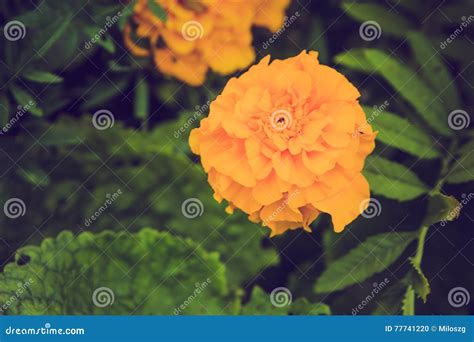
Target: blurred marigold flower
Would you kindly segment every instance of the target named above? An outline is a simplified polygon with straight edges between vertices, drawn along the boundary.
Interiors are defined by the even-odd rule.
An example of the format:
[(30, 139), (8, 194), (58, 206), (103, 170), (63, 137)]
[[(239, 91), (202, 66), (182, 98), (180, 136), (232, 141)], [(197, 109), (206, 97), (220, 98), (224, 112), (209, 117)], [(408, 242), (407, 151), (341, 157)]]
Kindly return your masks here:
[(200, 127), (191, 131), (190, 145), (193, 152), (200, 155), (202, 164), (218, 201), (227, 200), (229, 204), (227, 211), (231, 213), (236, 207), (247, 213), (252, 221), (261, 222), (272, 230), (272, 236), (301, 227), (310, 232), (310, 225), (322, 211), (331, 215), (335, 232), (340, 232), (366, 208), (370, 197), (369, 185), (361, 173), (366, 156), (374, 150), (376, 134), (366, 120), (365, 114), (357, 100), (361, 94), (342, 74), (327, 66), (318, 64), (317, 53), (303, 51), (300, 55), (284, 60), (275, 60), (269, 65), (270, 55), (264, 58), (240, 77), (229, 80), (222, 93), (211, 103), (209, 116), (201, 121)]
[(154, 0), (168, 13), (165, 23), (157, 17), (149, 7), (149, 0), (138, 0), (134, 6), (132, 20), (125, 28), (124, 32), (126, 45), (136, 56), (145, 57), (150, 55), (149, 49), (141, 46), (132, 39), (132, 32), (138, 40), (144, 39), (150, 43), (151, 54), (157, 67), (162, 73), (173, 76), (193, 86), (201, 85), (205, 80), (206, 74), (209, 68), (223, 76), (245, 68), (255, 60), (255, 54), (252, 44), (252, 25), (266, 27), (273, 32), (277, 31), (284, 21), (286, 8), (291, 0)]

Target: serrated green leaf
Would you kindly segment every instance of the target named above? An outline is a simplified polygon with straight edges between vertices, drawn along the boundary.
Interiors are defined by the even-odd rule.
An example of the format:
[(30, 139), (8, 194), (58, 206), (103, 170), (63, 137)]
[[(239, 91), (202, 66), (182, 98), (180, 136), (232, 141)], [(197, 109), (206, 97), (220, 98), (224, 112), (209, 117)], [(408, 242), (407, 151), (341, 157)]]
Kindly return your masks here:
[(155, 16), (157, 16), (161, 21), (166, 22), (167, 18), (167, 13), (163, 7), (155, 0), (148, 0), (147, 3), (149, 8)]
[(408, 36), (409, 42), (422, 73), (423, 77), (440, 98), (444, 101), (445, 107), (454, 109), (459, 107), (460, 102), (453, 78), (439, 56), (437, 49), (434, 48), (426, 37), (420, 32), (415, 31), (409, 33)]
[(326, 304), (320, 303), (310, 303), (304, 298), (293, 301), (291, 293), (288, 289), (284, 291), (277, 289), (273, 299), (271, 294), (268, 294), (259, 287), (254, 287), (252, 291), (251, 298), (249, 302), (243, 306), (240, 314), (245, 315), (330, 315), (331, 313), (330, 309)]
[(351, 49), (351, 50), (341, 53), (335, 56), (334, 59), (336, 63), (343, 65), (351, 69), (367, 73), (370, 73), (376, 70), (376, 69), (366, 57), (364, 53), (364, 49)]
[[(28, 284), (26, 291), (2, 313), (7, 314), (37, 314), (50, 315), (99, 314), (103, 315), (158, 314), (218, 314), (224, 312), (227, 301), (228, 290), (225, 275), (225, 267), (219, 260), (217, 253), (209, 253), (193, 242), (177, 238), (169, 234), (150, 229), (144, 229), (134, 234), (123, 232), (117, 233), (106, 231), (96, 234), (85, 232), (75, 237), (70, 231), (61, 232), (55, 239), (45, 239), (40, 246), (29, 246), (21, 248), (16, 255), (17, 262), (23, 255), (29, 257), (29, 261), (20, 267), (16, 262), (7, 264), (0, 278), (0, 301), (5, 302), (17, 291), (19, 284)], [(102, 292), (103, 297), (98, 296)]]
[[(372, 119), (370, 123), (375, 130), (378, 131), (377, 140), (411, 154), (426, 159), (438, 158), (440, 155), (438, 151), (434, 146), (432, 138), (422, 130), (407, 120), (391, 112), (384, 111)], [(363, 108), (369, 118), (373, 117), (375, 112), (369, 107), (363, 106)]]
[(452, 168), (447, 177), (447, 182), (453, 184), (457, 184), (466, 182), (470, 182), (474, 180), (474, 141), (472, 141), (467, 144), (463, 146), (459, 152), (459, 156), (455, 160)]
[(26, 90), (17, 86), (12, 84), (10, 87), (11, 92), (18, 105), (19, 105), (23, 107), (29, 105), (29, 112), (37, 116), (42, 116), (43, 114), (43, 110), (39, 107), (37, 102), (32, 94), (31, 94)]
[(381, 28), (383, 34), (391, 35), (400, 38), (405, 38), (409, 30), (413, 28), (413, 25), (401, 15), (397, 14), (393, 11), (389, 11), (386, 7), (380, 5), (367, 3), (343, 2), (341, 6), (345, 12), (359, 22), (375, 21)]
[(429, 283), (426, 277), (422, 271), (421, 266), (414, 262), (413, 258), (409, 258), (410, 263), (412, 268), (407, 276), (410, 283), (416, 295), (426, 303), (427, 298), (431, 291)]
[(377, 73), (383, 77), (401, 96), (413, 106), (428, 125), (442, 135), (449, 136), (453, 134), (453, 130), (449, 128), (447, 119), (449, 113), (439, 100), (435, 93), (414, 71), (392, 56), (380, 50), (374, 49), (365, 49), (364, 53), (366, 57), (372, 64), (377, 66)]
[(369, 182), (371, 191), (375, 194), (381, 195), (385, 197), (402, 201), (411, 200), (423, 194), (427, 193), (429, 189), (418, 177), (415, 173), (403, 165), (386, 159), (381, 157), (373, 156), (369, 156), (366, 160), (365, 167), (363, 173)]
[(61, 83), (63, 80), (63, 78), (52, 73), (45, 71), (35, 70), (31, 70), (22, 74), (23, 78), (34, 82), (41, 83), (45, 83), (49, 84), (54, 83)]
[(457, 218), (461, 209), (460, 204), (453, 196), (447, 196), (440, 193), (435, 193), (437, 194), (430, 195), (428, 199), (428, 206), (423, 223), (423, 225), (428, 226), (441, 221), (451, 221)]
[(325, 270), (316, 282), (315, 291), (321, 293), (331, 292), (343, 289), (351, 285), (364, 281), (373, 275), (382, 271), (396, 261), (407, 247), (417, 236), (416, 232), (400, 232), (398, 233), (385, 233), (372, 236), (351, 250), (347, 254), (335, 261), (327, 265)]

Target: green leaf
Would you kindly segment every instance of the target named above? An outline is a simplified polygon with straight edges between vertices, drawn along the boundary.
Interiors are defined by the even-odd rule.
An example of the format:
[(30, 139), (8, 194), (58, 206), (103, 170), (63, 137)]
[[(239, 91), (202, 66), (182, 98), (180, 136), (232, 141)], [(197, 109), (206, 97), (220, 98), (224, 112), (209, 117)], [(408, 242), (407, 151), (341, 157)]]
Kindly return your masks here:
[(424, 120), (434, 129), (439, 133), (443, 135), (449, 136), (453, 134), (453, 130), (448, 127), (448, 112), (437, 97), (435, 92), (411, 69), (400, 61), (380, 50), (374, 49), (365, 49), (365, 56), (371, 63), (377, 67), (377, 72), (407, 101), (413, 106)]
[(431, 291), (429, 283), (426, 277), (422, 271), (420, 265), (414, 262), (413, 258), (409, 258), (410, 263), (412, 267), (407, 276), (408, 280), (411, 284), (415, 293), (425, 304), (429, 294)]
[[(250, 301), (242, 307), (241, 315), (330, 315), (331, 313), (330, 309), (326, 304), (320, 303), (310, 303), (304, 298), (293, 301), (291, 293), (287, 288), (284, 292), (282, 289), (276, 289), (273, 296), (264, 292), (260, 287), (253, 287)], [(272, 304), (272, 300), (273, 300), (276, 305)]]
[(28, 182), (34, 185), (35, 186), (47, 186), (50, 182), (50, 180), (48, 174), (43, 170), (38, 167), (30, 167), (32, 168), (20, 169), (19, 168), (19, 173), (21, 177), (25, 179)]
[(411, 285), (407, 287), (405, 294), (402, 300), (402, 311), (403, 315), (407, 316), (411, 316), (415, 314), (414, 301), (415, 303), (415, 292), (412, 286)]
[(69, 26), (71, 22), (73, 17), (70, 13), (65, 13), (62, 17), (58, 18), (52, 22), (52, 24), (47, 27), (35, 36), (35, 40), (32, 47), (39, 52), (34, 56), (35, 59), (39, 59), (48, 52), (51, 48), (58, 40), (63, 34)]
[(434, 48), (427, 38), (422, 33), (414, 31), (409, 33), (408, 36), (409, 42), (422, 73), (423, 77), (445, 104), (445, 107), (453, 109), (459, 108), (460, 103), (459, 96), (455, 87), (455, 83), (448, 70), (439, 56), (437, 49)]
[(432, 138), (422, 130), (404, 118), (402, 118), (396, 114), (390, 112), (384, 111), (380, 113), (376, 110), (369, 107), (363, 106), (364, 111), (369, 119), (373, 119), (369, 122), (375, 130), (378, 131), (377, 140), (411, 154), (419, 157), (428, 159), (437, 158), (440, 156), (438, 150), (434, 146)]
[(428, 199), (428, 206), (423, 223), (423, 225), (428, 226), (441, 221), (451, 221), (457, 218), (462, 207), (458, 201), (452, 196), (447, 196), (440, 193), (435, 193), (437, 194), (430, 195)]
[[(19, 249), (16, 255), (16, 262), (8, 264), (0, 276), (0, 302), (4, 303), (14, 295), (18, 298), (3, 313), (10, 314), (74, 315), (79, 314), (124, 315), (137, 314), (142, 315), (173, 314), (219, 314), (225, 312), (228, 290), (225, 275), (225, 266), (220, 263), (218, 254), (206, 252), (203, 248), (189, 240), (185, 240), (174, 237), (169, 234), (146, 228), (135, 234), (125, 232), (115, 233), (108, 230), (95, 235), (87, 231), (75, 237), (70, 231), (63, 231), (55, 238), (45, 239), (40, 246), (29, 246)], [(18, 287), (27, 287), (21, 295), (16, 295)], [(17, 264), (26, 257), (30, 259), (23, 265)]]
[(415, 173), (407, 168), (403, 165), (386, 159), (381, 157), (371, 156), (366, 159), (365, 168), (363, 172), (369, 182), (371, 191), (375, 194), (381, 195), (388, 198), (403, 201), (411, 200), (423, 194), (427, 193), (429, 189), (418, 177)]
[[(0, 124), (4, 127), (8, 121), (10, 116), (10, 107), (8, 99), (6, 95), (2, 94), (0, 96)], [(3, 129), (0, 129), (0, 136), (3, 131)]]
[(134, 100), (134, 112), (135, 116), (143, 120), (147, 119), (149, 114), (149, 96), (150, 92), (149, 88), (148, 81), (145, 77), (143, 78), (139, 77), (136, 84)]
[(47, 71), (32, 70), (26, 72), (22, 74), (22, 77), (28, 80), (39, 83), (45, 83), (49, 84), (54, 83), (61, 83), (63, 80), (63, 78)]
[(391, 35), (400, 38), (405, 38), (409, 30), (413, 28), (412, 24), (402, 16), (397, 14), (393, 11), (389, 11), (386, 7), (380, 5), (365, 3), (347, 2), (343, 2), (341, 6), (345, 12), (356, 20), (362, 23), (368, 21), (376, 21), (380, 26), (383, 34)]
[(123, 73), (120, 77), (115, 77), (110, 80), (111, 81), (102, 79), (98, 82), (93, 84), (90, 86), (78, 90), (78, 95), (83, 96), (85, 103), (82, 104), (80, 108), (85, 111), (102, 105), (113, 98), (123, 93), (125, 89), (128, 85), (130, 81), (129, 77)]
[(400, 280), (389, 286), (388, 288), (384, 289), (380, 297), (375, 302), (376, 308), (370, 313), (373, 315), (400, 315), (402, 308), (402, 299), (406, 292), (407, 285), (405, 281)]
[[(35, 136), (41, 136), (48, 141), (59, 146), (63, 143), (75, 144), (74, 148), (57, 148), (57, 155), (48, 153), (42, 161), (51, 165), (61, 164), (51, 175), (51, 185), (42, 192), (38, 202), (50, 200), (43, 214), (49, 216), (54, 209), (55, 224), (50, 219), (50, 231), (61, 231), (66, 225), (71, 227), (84, 226), (84, 218), (92, 214), (102, 205), (106, 195), (119, 189), (123, 189), (123, 195), (107, 209), (107, 213), (98, 218), (91, 229), (98, 230), (116, 227), (117, 223), (131, 231), (160, 222), (161, 226), (182, 238), (190, 238), (209, 250), (218, 252), (228, 271), (227, 277), (232, 288), (245, 285), (265, 268), (279, 263), (279, 256), (275, 249), (263, 245), (263, 240), (268, 240), (268, 228), (264, 228), (249, 221), (246, 215), (238, 211), (229, 216), (225, 211), (226, 204), (219, 204), (213, 197), (213, 191), (209, 186), (204, 171), (192, 162), (180, 148), (179, 143), (187, 141), (186, 135), (191, 127), (169, 121), (151, 131), (140, 131), (125, 127), (117, 120), (112, 129), (100, 131), (93, 127), (90, 117), (80, 121), (63, 114), (57, 121), (40, 128), (37, 122), (30, 121), (25, 127)], [(191, 220), (183, 215), (181, 207), (185, 199), (196, 198), (202, 202), (202, 215)], [(54, 185), (67, 179), (89, 179), (88, 187), (72, 186), (63, 191)], [(58, 191), (75, 194), (64, 203), (63, 194), (50, 198)], [(180, 128), (186, 128), (185, 132), (178, 139), (173, 134)], [(104, 159), (113, 169), (113, 178), (109, 169), (103, 166)], [(43, 151), (39, 144), (36, 149), (29, 152), (35, 154)], [(45, 216), (40, 215), (34, 223), (40, 225)], [(134, 191), (125, 191), (124, 183)], [(182, 121), (189, 122), (189, 116)], [(33, 143), (28, 141), (25, 145), (29, 146)], [(63, 215), (58, 214), (61, 208)]]
[(155, 16), (157, 16), (161, 21), (166, 22), (167, 18), (167, 13), (163, 7), (155, 0), (148, 0), (147, 3), (149, 8)]
[(33, 95), (32, 95), (26, 90), (17, 86), (12, 84), (11, 86), (10, 84), (10, 89), (15, 100), (16, 100), (17, 104), (23, 107), (29, 105), (29, 111), (33, 114), (37, 116), (41, 116), (43, 115), (43, 111), (38, 105)]
[(335, 261), (329, 264), (319, 278), (315, 286), (315, 291), (319, 293), (333, 292), (364, 281), (373, 275), (384, 270), (397, 260), (410, 243), (417, 237), (416, 232), (392, 232), (390, 233), (384, 233), (372, 236), (351, 250), (347, 254)]
[(371, 62), (367, 59), (364, 53), (365, 49), (351, 49), (351, 50), (341, 53), (335, 56), (334, 59), (336, 63), (343, 65), (351, 69), (362, 72), (369, 73), (375, 71), (375, 69)]
[(453, 184), (457, 184), (466, 182), (470, 182), (474, 180), (474, 141), (472, 141), (462, 147), (458, 154), (460, 156), (454, 160), (454, 164), (447, 178), (447, 182)]

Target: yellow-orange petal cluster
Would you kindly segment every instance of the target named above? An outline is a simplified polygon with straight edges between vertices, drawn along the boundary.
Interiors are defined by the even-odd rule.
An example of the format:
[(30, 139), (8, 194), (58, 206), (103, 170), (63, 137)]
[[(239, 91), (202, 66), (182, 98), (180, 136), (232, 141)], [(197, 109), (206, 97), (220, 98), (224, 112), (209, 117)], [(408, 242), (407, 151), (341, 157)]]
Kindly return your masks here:
[[(205, 80), (206, 74), (209, 69), (220, 74), (226, 75), (247, 67), (255, 60), (255, 54), (252, 44), (252, 34), (251, 29), (253, 25), (269, 28), (273, 32), (277, 31), (284, 21), (286, 8), (291, 0), (153, 0), (166, 11), (167, 18), (164, 22), (156, 15), (150, 7), (149, 0), (137, 0), (133, 10), (132, 23), (127, 25), (124, 32), (126, 45), (136, 56), (145, 57), (151, 54), (157, 67), (162, 73), (170, 75), (194, 86), (201, 85)], [(132, 31), (138, 41), (149, 41), (150, 49), (145, 48), (132, 39)]]
[(193, 152), (199, 155), (217, 200), (227, 200), (229, 204), (228, 211), (232, 212), (235, 207), (247, 213), (251, 221), (260, 222), (272, 229), (272, 235), (280, 234), (289, 229), (303, 228), (310, 231), (309, 225), (323, 212), (331, 215), (335, 232), (340, 232), (366, 208), (370, 195), (368, 183), (361, 173), (366, 156), (372, 152), (376, 134), (367, 122), (365, 114), (358, 102), (359, 92), (344, 76), (332, 68), (319, 64), (316, 53), (303, 51), (300, 55), (284, 60), (275, 60), (269, 64), (270, 56), (266, 57), (238, 78), (230, 79), (222, 93), (211, 103), (209, 116), (201, 121), (200, 127), (191, 131), (190, 145)]

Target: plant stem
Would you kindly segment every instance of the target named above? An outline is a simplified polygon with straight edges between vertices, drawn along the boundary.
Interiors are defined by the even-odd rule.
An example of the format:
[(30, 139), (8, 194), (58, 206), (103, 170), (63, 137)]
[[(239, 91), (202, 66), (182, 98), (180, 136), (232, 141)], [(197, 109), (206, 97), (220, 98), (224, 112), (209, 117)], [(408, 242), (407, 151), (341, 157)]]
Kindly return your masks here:
[[(450, 165), (452, 161), (452, 156), (457, 147), (458, 139), (454, 138), (451, 142), (449, 147), (447, 156), (442, 159), (441, 166), (440, 175), (434, 187), (430, 192), (429, 195), (433, 195), (440, 192), (445, 182), (450, 170)], [(423, 259), (424, 246), (429, 227), (430, 226), (424, 225), (420, 227), (416, 253), (412, 260), (416, 264), (421, 267), (422, 257)], [(410, 310), (404, 313), (404, 315), (415, 315), (415, 296), (413, 288), (409, 287), (407, 290), (407, 294), (406, 299), (411, 302), (409, 306)]]

